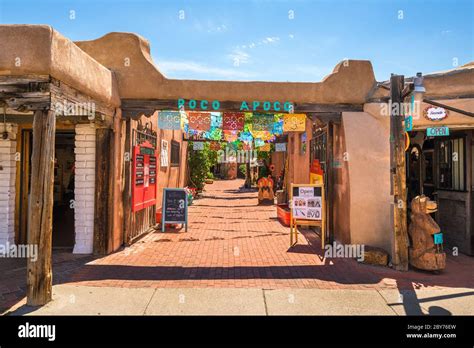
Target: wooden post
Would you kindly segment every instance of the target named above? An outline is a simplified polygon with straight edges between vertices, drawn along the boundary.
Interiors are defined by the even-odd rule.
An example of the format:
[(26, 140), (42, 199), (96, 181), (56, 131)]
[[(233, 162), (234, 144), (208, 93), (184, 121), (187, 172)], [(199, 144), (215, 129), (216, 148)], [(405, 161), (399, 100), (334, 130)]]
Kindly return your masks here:
[(112, 187), (110, 178), (113, 174), (111, 162), (113, 161), (113, 154), (111, 155), (111, 149), (113, 146), (113, 135), (111, 129), (98, 128), (96, 131), (96, 151), (95, 202), (94, 233), (94, 254), (103, 255), (107, 254), (109, 247), (109, 239), (111, 235), (111, 223), (110, 214), (112, 213), (111, 190)]
[(394, 221), (394, 254), (392, 259), (393, 267), (397, 270), (404, 271), (408, 271), (408, 246), (407, 223), (407, 201), (406, 178), (405, 153), (405, 131), (403, 125), (404, 117), (401, 104), (402, 100), (402, 93), (404, 86), (404, 76), (398, 75), (392, 75), (390, 80), (391, 106), (390, 135), (391, 174), (392, 192), (394, 199), (393, 207)]
[(33, 123), (33, 141), (31, 163), (31, 187), (28, 208), (28, 244), (38, 246), (38, 256), (35, 262), (28, 257), (27, 267), (28, 271), (27, 278), (27, 304), (33, 306), (45, 305), (52, 299), (52, 224), (53, 202), (54, 166), (55, 152), (55, 135), (56, 121), (54, 111), (35, 111)]
[(124, 158), (124, 175), (123, 179), (125, 182), (124, 188), (122, 196), (123, 202), (123, 210), (124, 214), (123, 223), (123, 241), (125, 245), (129, 244), (131, 239), (130, 234), (131, 234), (132, 214), (132, 204), (131, 200), (132, 190), (132, 186), (131, 180), (132, 174), (131, 170), (132, 152), (132, 129), (131, 120), (127, 118), (126, 123), (125, 145), (124, 156), (127, 158)]

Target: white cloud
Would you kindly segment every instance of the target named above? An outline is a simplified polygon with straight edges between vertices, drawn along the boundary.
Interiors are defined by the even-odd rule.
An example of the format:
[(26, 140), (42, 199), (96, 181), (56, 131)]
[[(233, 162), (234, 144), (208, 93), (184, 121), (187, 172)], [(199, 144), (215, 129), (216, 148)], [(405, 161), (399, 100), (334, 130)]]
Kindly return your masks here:
[(238, 49), (234, 49), (230, 55), (229, 53), (229, 57), (231, 58), (234, 63), (238, 61), (238, 65), (248, 63), (250, 56), (249, 54), (237, 48)]
[(206, 65), (197, 62), (189, 61), (165, 61), (161, 60), (158, 64), (159, 69), (166, 74), (170, 73), (170, 74), (178, 72), (186, 72), (198, 74), (204, 74), (209, 77), (232, 78), (248, 78), (253, 75), (234, 69), (227, 69), (214, 67), (210, 67)]
[(290, 39), (293, 39), (294, 37), (294, 35), (292, 34), (290, 34), (288, 35)]
[(265, 44), (270, 44), (278, 42), (281, 39), (278, 37), (268, 37), (264, 39), (261, 41)]

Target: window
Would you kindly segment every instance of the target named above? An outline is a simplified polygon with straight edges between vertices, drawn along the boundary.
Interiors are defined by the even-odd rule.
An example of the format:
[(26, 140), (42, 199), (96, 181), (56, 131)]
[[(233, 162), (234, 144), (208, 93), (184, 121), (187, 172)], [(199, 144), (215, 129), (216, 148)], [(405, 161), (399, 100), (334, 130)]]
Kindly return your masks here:
[(172, 140), (171, 143), (171, 156), (170, 165), (173, 167), (178, 167), (180, 164), (180, 144), (176, 141)]
[(465, 138), (455, 138), (439, 141), (438, 144), (438, 187), (442, 189), (458, 191), (463, 191), (466, 189), (465, 170), (466, 172), (465, 163)]
[(471, 188), (474, 192), (474, 141), (471, 145), (471, 182), (472, 188)]

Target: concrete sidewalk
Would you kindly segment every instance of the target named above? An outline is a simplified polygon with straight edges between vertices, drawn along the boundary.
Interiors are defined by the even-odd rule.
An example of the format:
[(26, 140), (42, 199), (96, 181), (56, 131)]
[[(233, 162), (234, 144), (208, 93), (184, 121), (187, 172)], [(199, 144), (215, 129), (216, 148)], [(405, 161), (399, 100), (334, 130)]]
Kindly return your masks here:
[(134, 288), (94, 287), (71, 285), (55, 285), (53, 289), (53, 301), (39, 309), (25, 306), (25, 298), (4, 314), (10, 315), (408, 315), (474, 315), (474, 290), (466, 288), (454, 288), (435, 290), (420, 290), (408, 291), (367, 289), (363, 290), (295, 289), (280, 289), (272, 290), (245, 288), (238, 289), (184, 288), (175, 289), (167, 288)]

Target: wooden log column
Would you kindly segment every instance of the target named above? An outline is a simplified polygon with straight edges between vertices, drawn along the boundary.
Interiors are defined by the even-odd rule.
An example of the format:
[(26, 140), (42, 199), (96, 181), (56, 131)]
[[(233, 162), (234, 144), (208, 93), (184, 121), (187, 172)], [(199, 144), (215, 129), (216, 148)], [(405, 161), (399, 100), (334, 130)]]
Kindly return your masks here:
[(108, 252), (110, 245), (110, 240), (112, 233), (111, 229), (113, 208), (112, 192), (113, 178), (113, 161), (114, 157), (113, 150), (113, 133), (111, 129), (98, 128), (96, 132), (96, 161), (95, 200), (94, 237), (94, 254), (104, 255)]
[(396, 270), (403, 271), (408, 271), (408, 249), (409, 245), (408, 241), (407, 222), (407, 200), (406, 177), (405, 150), (405, 132), (403, 124), (403, 119), (401, 103), (402, 101), (402, 92), (404, 85), (404, 77), (399, 75), (391, 75), (391, 95), (392, 107), (390, 127), (390, 143), (392, 191), (394, 198), (393, 206), (394, 222), (394, 245), (393, 266)]
[(33, 141), (31, 163), (31, 185), (28, 209), (28, 244), (38, 246), (38, 256), (36, 262), (28, 257), (27, 270), (27, 304), (33, 306), (44, 305), (52, 299), (52, 225), (53, 203), (54, 166), (55, 152), (55, 136), (56, 120), (54, 112), (50, 111), (35, 111), (33, 123)]

